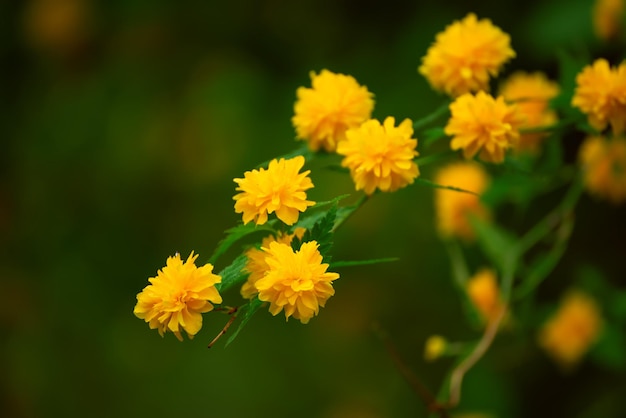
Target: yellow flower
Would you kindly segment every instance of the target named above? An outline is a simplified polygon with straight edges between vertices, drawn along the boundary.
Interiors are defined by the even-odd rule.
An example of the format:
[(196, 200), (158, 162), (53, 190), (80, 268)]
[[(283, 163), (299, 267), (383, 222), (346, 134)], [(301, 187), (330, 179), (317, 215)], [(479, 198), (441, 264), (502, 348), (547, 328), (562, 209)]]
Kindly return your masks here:
[(445, 338), (439, 335), (431, 335), (427, 340), (425, 344), (424, 353), (424, 357), (426, 361), (433, 361), (437, 359), (442, 356), (445, 352), (448, 344)]
[(622, 63), (616, 68), (611, 68), (607, 60), (598, 58), (591, 66), (586, 66), (576, 77), (576, 88), (571, 102), (573, 106), (578, 108), (587, 115), (589, 123), (595, 130), (602, 131), (610, 124), (614, 134), (622, 134), (626, 127), (626, 63)]
[(195, 267), (195, 261), (198, 256), (192, 252), (184, 264), (178, 253), (173, 257), (168, 257), (166, 267), (158, 271), (158, 276), (149, 279), (150, 284), (142, 292), (137, 295), (137, 303), (134, 309), (134, 313), (138, 318), (143, 319), (149, 324), (150, 329), (157, 329), (161, 337), (168, 330), (174, 333), (178, 339), (182, 341), (181, 326), (191, 339), (202, 327), (202, 314), (211, 311), (214, 304), (219, 304), (223, 301), (214, 285), (221, 282), (221, 277), (212, 273), (213, 267), (210, 263), (200, 267)]
[(334, 152), (338, 143), (344, 139), (346, 130), (359, 125), (370, 118), (374, 105), (373, 96), (366, 87), (358, 84), (354, 77), (347, 75), (334, 73), (323, 69), (319, 75), (311, 72), (312, 88), (301, 87), (297, 89), (297, 100), (294, 106), (295, 115), (291, 118), (299, 139), (308, 141), (309, 148), (315, 152), (321, 148), (329, 152)]
[[(542, 73), (534, 73), (516, 72), (507, 79), (500, 87), (500, 94), (508, 103), (515, 102), (518, 112), (523, 122), (519, 128), (538, 128), (548, 126), (556, 123), (558, 119), (555, 111), (549, 109), (549, 101), (559, 94), (559, 88), (557, 84), (551, 81)], [(517, 142), (512, 144), (516, 152), (527, 152), (535, 154), (539, 151), (540, 142), (547, 134), (538, 132), (522, 134)]]
[(606, 41), (617, 37), (621, 29), (624, 10), (624, 0), (596, 0), (593, 7), (593, 25), (594, 31), (597, 37)]
[(304, 157), (298, 156), (287, 160), (282, 158), (278, 160), (274, 159), (270, 162), (267, 170), (263, 169), (249, 171), (244, 173), (244, 178), (237, 178), (233, 181), (238, 184), (236, 190), (242, 192), (234, 195), (236, 213), (243, 213), (243, 219), (244, 225), (253, 220), (258, 226), (267, 222), (269, 214), (275, 212), (277, 217), (287, 225), (292, 225), (298, 220), (299, 212), (305, 211), (307, 207), (316, 203), (306, 200), (307, 196), (305, 191), (315, 186), (308, 176), (310, 170), (299, 173), (305, 162)]
[(487, 19), (478, 20), (475, 14), (470, 13), (463, 20), (454, 22), (436, 36), (435, 42), (431, 45), (426, 54), (422, 59), (422, 64), (418, 70), (427, 80), (433, 88), (454, 97), (467, 93), (489, 90), (489, 79), (498, 75), (502, 65), (515, 56), (515, 52), (510, 48), (510, 37), (495, 26)]
[(500, 313), (503, 307), (499, 292), (499, 288), (494, 270), (484, 268), (480, 270), (473, 276), (469, 279), (466, 285), (466, 289), (468, 296), (472, 303), (480, 314), (485, 323), (493, 321)]
[(313, 241), (303, 243), (300, 249), (294, 252), (290, 245), (271, 241), (269, 248), (261, 248), (268, 254), (265, 260), (269, 267), (267, 274), (256, 282), (256, 287), (259, 292), (258, 296), (260, 300), (270, 302), (270, 311), (274, 316), (283, 310), (287, 320), (291, 315), (305, 324), (314, 316), (318, 314), (320, 306), (324, 307), (328, 298), (335, 294), (331, 282), (339, 277), (338, 273), (326, 272), (329, 264), (323, 264), (321, 255), (318, 250), (318, 243)]
[(342, 166), (349, 168), (357, 191), (362, 189), (370, 196), (377, 188), (385, 192), (391, 192), (410, 184), (420, 175), (417, 165), (413, 160), (418, 154), (415, 150), (418, 140), (411, 138), (413, 131), (412, 122), (406, 118), (398, 127), (394, 126), (396, 120), (392, 117), (387, 117), (382, 126), (378, 120), (370, 119), (357, 128), (350, 129), (346, 133), (346, 140), (338, 144), (337, 153), (343, 155)]
[(591, 194), (608, 200), (614, 204), (618, 204), (626, 201), (626, 140), (622, 137), (616, 137), (610, 140), (596, 136), (586, 138), (579, 151), (579, 158), (583, 168), (583, 180), (586, 188)]
[[(245, 253), (248, 260), (244, 269), (249, 275), (246, 283), (242, 286), (241, 291), (242, 297), (249, 299), (255, 296), (258, 292), (255, 285), (258, 280), (265, 276), (269, 269), (269, 267), (266, 261), (267, 253), (261, 249), (255, 248), (251, 248)], [(279, 232), (277, 236), (271, 235), (262, 239), (261, 248), (269, 248), (271, 242), (277, 242), (290, 245), (294, 237), (302, 238), (306, 229), (304, 228), (296, 228), (293, 234), (284, 234)]]
[(488, 175), (480, 164), (472, 162), (459, 162), (447, 166), (439, 170), (435, 178), (437, 185), (450, 186), (477, 193), (473, 194), (438, 188), (435, 192), (435, 205), (438, 230), (443, 237), (459, 237), (468, 241), (474, 239), (474, 232), (468, 218), (471, 215), (481, 219), (488, 219), (490, 215), (488, 208), (482, 204), (479, 197), (487, 188), (489, 181)]
[(482, 91), (475, 95), (467, 94), (458, 97), (450, 106), (451, 116), (444, 130), (446, 135), (453, 136), (451, 143), (451, 150), (457, 150), (462, 149), (465, 159), (471, 159), (479, 152), (479, 158), (487, 162), (500, 163), (504, 161), (505, 153), (519, 139), (519, 127), (522, 121), (517, 113), (514, 105), (507, 105), (501, 95), (496, 99)]
[(572, 291), (563, 298), (557, 311), (542, 327), (538, 336), (539, 345), (560, 365), (566, 369), (573, 367), (598, 339), (602, 328), (602, 320), (600, 310), (595, 301), (588, 295), (579, 291)]

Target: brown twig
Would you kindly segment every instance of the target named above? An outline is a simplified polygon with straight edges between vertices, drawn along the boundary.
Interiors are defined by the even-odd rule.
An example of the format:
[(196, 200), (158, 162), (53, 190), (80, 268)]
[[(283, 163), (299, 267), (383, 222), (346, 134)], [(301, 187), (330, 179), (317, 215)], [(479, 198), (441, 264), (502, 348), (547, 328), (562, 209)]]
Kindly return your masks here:
[(450, 378), (450, 392), (447, 406), (450, 408), (457, 406), (460, 400), (462, 381), (464, 376), (482, 357), (486, 352), (492, 343), (503, 319), (507, 311), (507, 307), (503, 306), (497, 316), (493, 320), (489, 322), (481, 339), (475, 347), (471, 354), (462, 361), (453, 371)]
[(226, 310), (226, 314), (231, 315), (230, 319), (228, 321), (222, 329), (210, 343), (209, 343), (207, 348), (211, 348), (217, 341), (220, 338), (225, 334), (237, 317), (236, 313), (239, 307), (226, 307), (224, 308), (219, 308), (215, 310)]
[(435, 412), (439, 414), (441, 418), (450, 418), (446, 410), (446, 406), (439, 403), (431, 392), (421, 381), (418, 377), (406, 364), (398, 352), (395, 346), (385, 331), (381, 327), (377, 322), (373, 324), (373, 328), (378, 337), (383, 341), (388, 352), (397, 369), (416, 394), (425, 404), (429, 412)]

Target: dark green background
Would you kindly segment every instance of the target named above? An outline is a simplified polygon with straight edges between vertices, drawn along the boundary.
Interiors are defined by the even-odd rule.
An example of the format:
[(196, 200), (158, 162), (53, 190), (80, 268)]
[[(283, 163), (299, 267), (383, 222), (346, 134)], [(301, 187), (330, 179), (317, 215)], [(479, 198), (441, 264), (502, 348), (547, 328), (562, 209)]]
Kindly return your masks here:
[[(193, 341), (178, 342), (170, 333), (163, 339), (132, 314), (136, 295), (176, 251), (185, 256), (193, 249), (206, 261), (225, 231), (240, 219), (233, 211), (234, 179), (263, 161), (298, 147), (290, 121), (297, 86), (310, 85), (309, 72), (325, 69), (352, 75), (376, 95), (375, 117), (418, 118), (437, 108), (444, 98), (433, 92), (416, 70), (435, 34), (470, 11), (489, 18), (511, 36), (517, 56), (504, 70), (543, 70), (555, 78), (557, 48), (595, 57), (612, 50), (593, 39), (590, 21), (591, 0), (418, 2), (305, 0), (217, 1), (120, 0), (91, 2), (76, 20), (86, 31), (46, 32), (42, 25), (54, 15), (33, 13), (35, 1), (0, 2), (0, 163), (0, 413), (7, 417), (117, 417), (146, 416), (375, 418), (427, 416), (425, 409), (395, 368), (383, 344), (370, 330), (375, 320), (388, 332), (403, 359), (435, 391), (452, 362), (425, 363), (421, 358), (425, 338), (437, 332), (457, 341), (478, 338), (479, 331), (469, 326), (452, 283), (446, 254), (434, 231), (432, 189), (417, 185), (390, 195), (377, 195), (337, 233), (334, 260), (401, 257), (395, 264), (340, 269), (334, 298), (308, 326), (260, 312), (227, 350), (222, 341), (209, 351), (206, 346), (228, 319), (220, 314), (205, 315), (205, 326)], [(621, 417), (626, 409), (624, 372), (585, 361), (573, 374), (563, 375), (535, 345), (533, 326), (500, 336), (494, 348), (466, 378), (460, 412), (482, 411), (502, 417)], [(615, 286), (624, 286), (624, 210), (583, 197), (570, 252), (540, 292), (541, 300), (553, 304), (583, 264), (595, 265)], [(353, 192), (349, 178), (313, 165), (313, 201)], [(558, 199), (559, 193), (532, 206), (536, 213), (547, 212)], [(581, 139), (574, 136), (566, 146), (570, 163)], [(224, 296), (232, 305), (239, 302), (236, 291)], [(433, 167), (423, 167), (423, 178), (432, 178)]]

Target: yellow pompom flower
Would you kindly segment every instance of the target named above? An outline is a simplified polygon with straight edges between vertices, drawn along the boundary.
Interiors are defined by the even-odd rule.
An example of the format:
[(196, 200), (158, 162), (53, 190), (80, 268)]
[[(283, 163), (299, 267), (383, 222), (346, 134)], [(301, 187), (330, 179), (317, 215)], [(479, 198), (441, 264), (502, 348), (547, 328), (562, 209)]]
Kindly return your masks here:
[(396, 128), (394, 117), (387, 117), (382, 125), (378, 120), (372, 119), (365, 122), (357, 128), (352, 128), (346, 132), (346, 140), (340, 143), (337, 149), (337, 153), (344, 156), (341, 165), (348, 168), (354, 181), (356, 190), (363, 189), (366, 194), (371, 195), (377, 188), (384, 192), (393, 192), (412, 183), (419, 175), (419, 170), (414, 160), (418, 154), (415, 150), (418, 141), (412, 137), (413, 133), (412, 122), (407, 118)]
[(374, 105), (373, 96), (365, 86), (359, 85), (355, 78), (349, 75), (338, 74), (323, 69), (319, 75), (311, 71), (312, 88), (301, 87), (297, 89), (297, 100), (294, 106), (295, 115), (291, 119), (296, 130), (297, 138), (307, 141), (310, 149), (316, 152), (321, 148), (329, 152), (334, 152), (338, 143), (344, 139), (346, 130), (357, 126), (370, 118)]
[(253, 220), (258, 226), (267, 222), (268, 215), (275, 212), (278, 219), (288, 225), (292, 225), (298, 220), (299, 212), (304, 212), (306, 208), (315, 204), (315, 202), (306, 200), (306, 190), (315, 187), (308, 176), (310, 170), (299, 173), (305, 162), (304, 157), (298, 156), (291, 159), (274, 159), (270, 162), (267, 170), (263, 168), (250, 171), (244, 173), (244, 178), (235, 178), (234, 182), (238, 184), (236, 190), (241, 192), (234, 196), (236, 213), (244, 213), (242, 218), (244, 225)]
[(486, 162), (503, 163), (506, 151), (519, 139), (519, 130), (522, 120), (516, 111), (515, 105), (508, 105), (502, 96), (495, 98), (482, 91), (475, 95), (465, 94), (457, 98), (450, 106), (451, 116), (443, 131), (448, 135), (453, 137), (451, 141), (451, 150), (457, 150), (462, 149), (465, 158), (470, 159), (479, 153), (479, 158)]
[[(241, 289), (241, 295), (246, 299), (252, 299), (258, 292), (255, 285), (258, 280), (265, 276), (270, 267), (266, 261), (267, 253), (261, 249), (257, 248), (251, 248), (244, 253), (248, 260), (244, 268), (245, 272), (249, 273), (248, 279)], [(290, 245), (294, 237), (302, 238), (306, 230), (305, 228), (296, 228), (293, 234), (287, 234), (279, 232), (277, 236), (271, 235), (262, 239), (261, 248), (269, 248), (271, 242), (276, 242)]]
[(268, 254), (265, 260), (268, 265), (269, 269), (265, 276), (257, 281), (258, 298), (262, 301), (270, 302), (270, 312), (275, 315), (284, 310), (286, 319), (292, 316), (305, 324), (319, 312), (319, 307), (324, 307), (326, 302), (335, 293), (331, 282), (339, 278), (339, 274), (326, 271), (329, 265), (322, 263), (322, 256), (318, 250), (318, 243), (313, 241), (303, 243), (300, 249), (295, 251), (289, 245), (277, 242), (270, 243), (269, 248), (261, 248)]
[(603, 320), (598, 305), (590, 296), (580, 291), (571, 291), (563, 298), (557, 311), (546, 322), (542, 327), (538, 336), (538, 343), (557, 363), (565, 369), (569, 369), (579, 362), (584, 355), (598, 339), (601, 333)]
[(622, 134), (626, 127), (626, 63), (622, 63), (616, 68), (611, 68), (607, 60), (603, 59), (598, 59), (591, 65), (584, 68), (576, 77), (576, 87), (571, 104), (587, 115), (589, 123), (595, 130), (602, 131), (610, 124), (614, 134)]
[(454, 22), (445, 28), (443, 32), (437, 34), (435, 41), (429, 48), (418, 70), (427, 80), (433, 89), (443, 92), (453, 97), (471, 92), (488, 91), (490, 77), (496, 77), (504, 64), (516, 55), (510, 45), (510, 38), (489, 20), (485, 19), (478, 20), (475, 14), (470, 13), (463, 20)]
[(624, 12), (624, 0), (596, 0), (594, 4), (592, 16), (593, 20), (593, 28), (595, 33), (598, 38), (607, 41), (617, 37), (619, 34), (622, 27), (622, 23)]
[(491, 216), (488, 209), (480, 200), (480, 195), (487, 189), (490, 179), (482, 166), (473, 162), (460, 162), (451, 164), (439, 170), (435, 177), (435, 181), (438, 185), (455, 187), (475, 193), (473, 194), (440, 188), (435, 190), (435, 208), (438, 230), (441, 236), (446, 238), (453, 237), (459, 237), (467, 241), (474, 240), (474, 232), (469, 220), (470, 215), (482, 219), (487, 219)]
[(431, 335), (427, 340), (425, 344), (424, 351), (424, 356), (425, 360), (431, 362), (441, 357), (445, 352), (448, 344), (446, 339), (439, 335)]
[(158, 271), (158, 276), (149, 279), (150, 284), (142, 292), (137, 295), (137, 303), (134, 309), (135, 316), (146, 321), (151, 329), (157, 329), (161, 337), (168, 330), (174, 333), (178, 339), (182, 341), (181, 328), (186, 332), (190, 339), (198, 333), (202, 326), (202, 314), (211, 311), (214, 304), (222, 304), (222, 299), (214, 285), (221, 282), (221, 276), (212, 273), (213, 267), (210, 263), (196, 268), (195, 261), (198, 256), (192, 252), (186, 262), (182, 262), (179, 254), (168, 258), (166, 267)]
[[(519, 129), (545, 127), (557, 123), (557, 113), (549, 108), (549, 101), (559, 94), (559, 87), (556, 83), (551, 81), (542, 72), (528, 73), (519, 71), (513, 74), (500, 86), (499, 92), (506, 102), (515, 103), (522, 122)], [(518, 152), (538, 153), (541, 140), (545, 137), (545, 133), (538, 132), (534, 133), (522, 133), (518, 141), (513, 143), (514, 150)]]
[(579, 159), (583, 169), (583, 181), (586, 188), (591, 194), (600, 198), (606, 199), (614, 204), (619, 204), (626, 201), (626, 140), (622, 137), (615, 137), (610, 140), (597, 136), (587, 138), (581, 146), (579, 153)]
[(469, 299), (480, 314), (485, 323), (489, 323), (495, 319), (500, 313), (503, 308), (502, 299), (501, 301), (498, 282), (494, 271), (490, 269), (484, 268), (479, 271), (466, 282), (466, 289)]

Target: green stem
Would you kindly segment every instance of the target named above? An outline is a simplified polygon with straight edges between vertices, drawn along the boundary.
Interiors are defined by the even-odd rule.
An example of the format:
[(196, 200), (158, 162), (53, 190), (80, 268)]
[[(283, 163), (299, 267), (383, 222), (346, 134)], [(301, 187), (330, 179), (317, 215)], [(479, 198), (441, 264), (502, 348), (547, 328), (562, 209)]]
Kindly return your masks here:
[(431, 113), (420, 119), (419, 119), (413, 123), (413, 127), (415, 131), (421, 130), (422, 129), (442, 116), (448, 111), (449, 107), (449, 101), (445, 101), (440, 107), (436, 109)]

